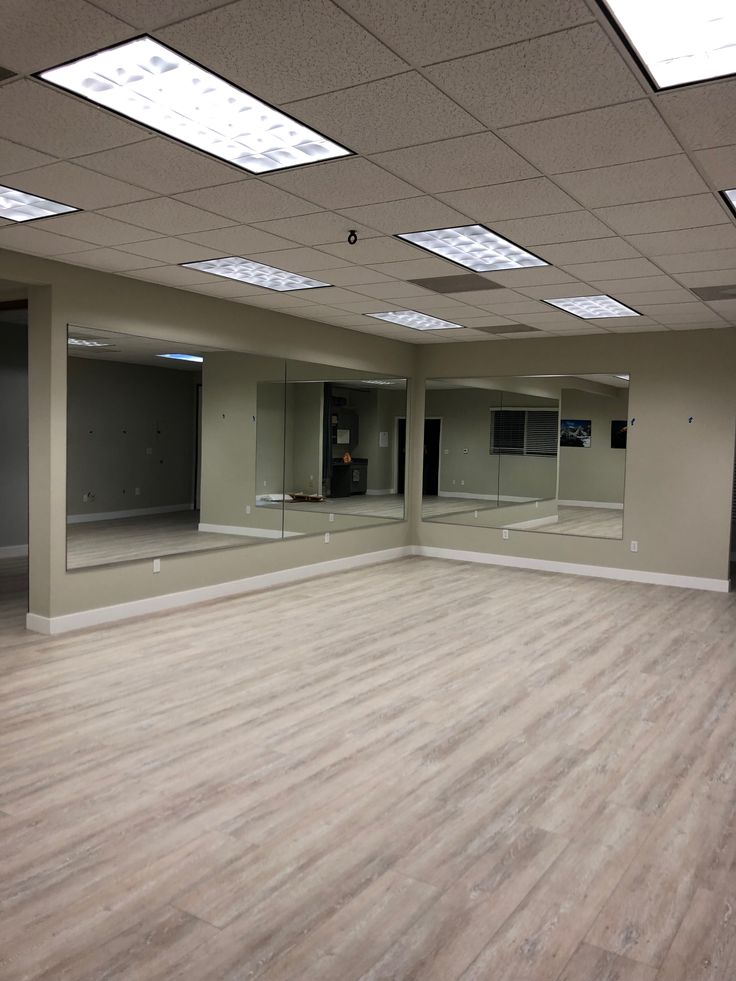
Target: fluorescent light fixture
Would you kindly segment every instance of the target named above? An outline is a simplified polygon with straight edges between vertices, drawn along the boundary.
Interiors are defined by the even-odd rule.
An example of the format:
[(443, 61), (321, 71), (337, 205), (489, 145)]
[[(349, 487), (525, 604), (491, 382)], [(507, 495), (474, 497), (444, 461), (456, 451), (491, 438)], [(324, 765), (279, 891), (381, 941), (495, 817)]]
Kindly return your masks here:
[(157, 131), (254, 174), (259, 174), (351, 155), (350, 151), (244, 91), (150, 37), (142, 36), (40, 73), (40, 78)]
[(395, 383), (391, 380), (384, 380), (372, 379), (370, 380), (366, 379), (362, 379), (364, 384), (384, 386), (389, 386)]
[(619, 0), (601, 0), (602, 4), (657, 89), (665, 89), (730, 75), (736, 73), (736, 6), (731, 0)]
[(326, 283), (284, 270), (240, 257), (234, 256), (222, 258), (181, 264), (186, 268), (204, 272), (281, 292), (331, 286)]
[(69, 337), (67, 342), (69, 346), (83, 347), (88, 348), (104, 348), (113, 346), (112, 342), (105, 342), (97, 340), (84, 338)]
[(367, 316), (419, 330), (430, 330), (463, 329), (461, 325), (443, 320), (410, 310), (369, 314)]
[(627, 374), (616, 374), (615, 377), (620, 378), (618, 379), (629, 381), (631, 377)]
[(22, 222), (62, 214), (74, 212), (79, 209), (15, 189), (0, 184), (0, 217), (16, 222)]
[(450, 261), (478, 272), (524, 268), (549, 265), (545, 261), (496, 234), (484, 226), (475, 224), (466, 226), (400, 234), (396, 237)]
[(607, 295), (596, 295), (592, 296), (582, 296), (547, 299), (543, 301), (583, 319), (590, 319), (624, 317), (640, 316), (639, 313)]
[(736, 215), (736, 189), (728, 189), (721, 192), (722, 197), (723, 197), (731, 211)]
[(203, 363), (204, 359), (202, 356), (192, 354), (176, 353), (157, 354), (157, 357), (187, 362)]

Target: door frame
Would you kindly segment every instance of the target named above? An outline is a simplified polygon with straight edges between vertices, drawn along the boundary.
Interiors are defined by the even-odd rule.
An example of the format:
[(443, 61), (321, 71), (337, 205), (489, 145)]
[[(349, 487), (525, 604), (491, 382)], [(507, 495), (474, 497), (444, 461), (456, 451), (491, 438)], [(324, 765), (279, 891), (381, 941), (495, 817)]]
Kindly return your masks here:
[[(393, 453), (392, 476), (392, 487), (398, 489), (398, 463), (399, 441), (399, 424), (402, 419), (406, 423), (407, 419), (406, 415), (394, 416), (394, 438), (395, 452)], [(439, 447), (437, 476), (438, 496), (441, 496), (442, 459), (443, 453), (442, 443), (443, 437), (443, 416), (428, 416), (424, 415), (424, 421), (430, 420), (439, 421)], [(406, 445), (408, 450), (409, 442), (407, 437)], [(406, 473), (405, 480), (404, 493), (406, 490)], [(405, 459), (408, 459), (408, 452), (405, 455)], [(392, 492), (396, 493), (397, 489)]]

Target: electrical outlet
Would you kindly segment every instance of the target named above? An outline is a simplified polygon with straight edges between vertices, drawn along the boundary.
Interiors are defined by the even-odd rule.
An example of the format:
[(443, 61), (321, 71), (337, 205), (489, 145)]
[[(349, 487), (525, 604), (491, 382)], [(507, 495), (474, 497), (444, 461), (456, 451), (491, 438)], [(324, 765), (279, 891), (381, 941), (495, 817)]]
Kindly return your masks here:
[(325, 532), (324, 540), (326, 544), (330, 544), (330, 532)]
[(330, 522), (334, 522), (335, 518), (335, 514), (333, 513), (329, 513), (329, 520)]
[(134, 492), (135, 494), (135, 496), (140, 496), (141, 492), (140, 488), (138, 487), (136, 487)]
[(474, 518), (478, 519), (478, 512), (476, 509), (474, 512)]
[(247, 505), (246, 506), (246, 514), (249, 515), (251, 514), (251, 505), (249, 504)]
[(509, 530), (507, 529), (503, 529), (502, 532), (502, 537), (505, 541), (509, 539)]
[(464, 486), (464, 479), (460, 481), (460, 485), (463, 486)]
[(160, 573), (161, 567), (161, 562), (160, 558), (154, 558), (153, 561), (153, 573), (155, 574)]
[(152, 455), (152, 447), (147, 447), (145, 453), (146, 451), (146, 455)]
[(634, 553), (638, 552), (638, 541), (634, 540), (633, 539), (630, 543), (630, 551)]

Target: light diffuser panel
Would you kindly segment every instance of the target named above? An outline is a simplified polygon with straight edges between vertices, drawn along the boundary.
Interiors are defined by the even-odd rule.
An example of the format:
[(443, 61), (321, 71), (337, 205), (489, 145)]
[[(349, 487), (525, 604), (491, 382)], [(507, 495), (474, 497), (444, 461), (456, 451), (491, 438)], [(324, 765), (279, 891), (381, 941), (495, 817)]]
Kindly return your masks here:
[(185, 267), (281, 292), (331, 286), (329, 284), (294, 273), (240, 257), (229, 257), (181, 264)]
[(81, 338), (69, 337), (67, 342), (69, 346), (92, 348), (101, 348), (113, 346), (111, 343), (85, 338)]
[(0, 217), (15, 222), (22, 222), (62, 214), (74, 212), (79, 209), (5, 186), (0, 185)]
[(729, 189), (721, 192), (728, 205), (736, 216), (736, 189)]
[(203, 363), (204, 359), (202, 356), (190, 354), (178, 353), (167, 353), (158, 355), (157, 356), (162, 358), (186, 362)]
[(350, 151), (263, 102), (148, 36), (144, 36), (40, 73), (43, 80), (81, 96), (152, 129), (242, 168), (250, 173), (259, 174), (349, 155)]
[(463, 329), (461, 325), (426, 315), (416, 311), (405, 310), (391, 312), (367, 314), (371, 317), (422, 331), (431, 330)]
[(418, 246), (436, 255), (477, 272), (523, 268), (549, 265), (545, 261), (496, 234), (484, 226), (476, 225), (440, 229), (418, 232), (399, 234), (398, 238)]
[(545, 302), (581, 318), (590, 319), (640, 316), (639, 313), (607, 295), (596, 295), (547, 299), (543, 302)]
[(663, 89), (733, 74), (736, 70), (736, 4), (730, 0), (618, 0), (600, 0), (626, 38), (657, 87)]

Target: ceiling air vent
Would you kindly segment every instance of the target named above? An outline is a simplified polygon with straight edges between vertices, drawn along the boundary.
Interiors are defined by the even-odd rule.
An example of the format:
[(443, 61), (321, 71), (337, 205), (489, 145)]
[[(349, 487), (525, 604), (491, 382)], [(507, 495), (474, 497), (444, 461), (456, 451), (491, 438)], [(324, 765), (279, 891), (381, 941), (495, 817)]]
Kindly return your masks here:
[(736, 299), (736, 284), (731, 285), (723, 285), (694, 288), (690, 287), (691, 292), (695, 294), (700, 299), (707, 302), (718, 301), (732, 300)]
[(15, 76), (17, 73), (8, 69), (4, 68), (0, 65), (0, 82), (4, 81)]
[(499, 284), (486, 279), (482, 276), (477, 274), (459, 274), (439, 277), (409, 280), (414, 285), (442, 294), (486, 290), (492, 290), (505, 288)]
[(540, 329), (528, 325), (520, 324), (514, 324), (512, 325), (490, 326), (485, 327), (481, 326), (474, 326), (470, 329), (497, 335), (507, 335), (538, 332)]

